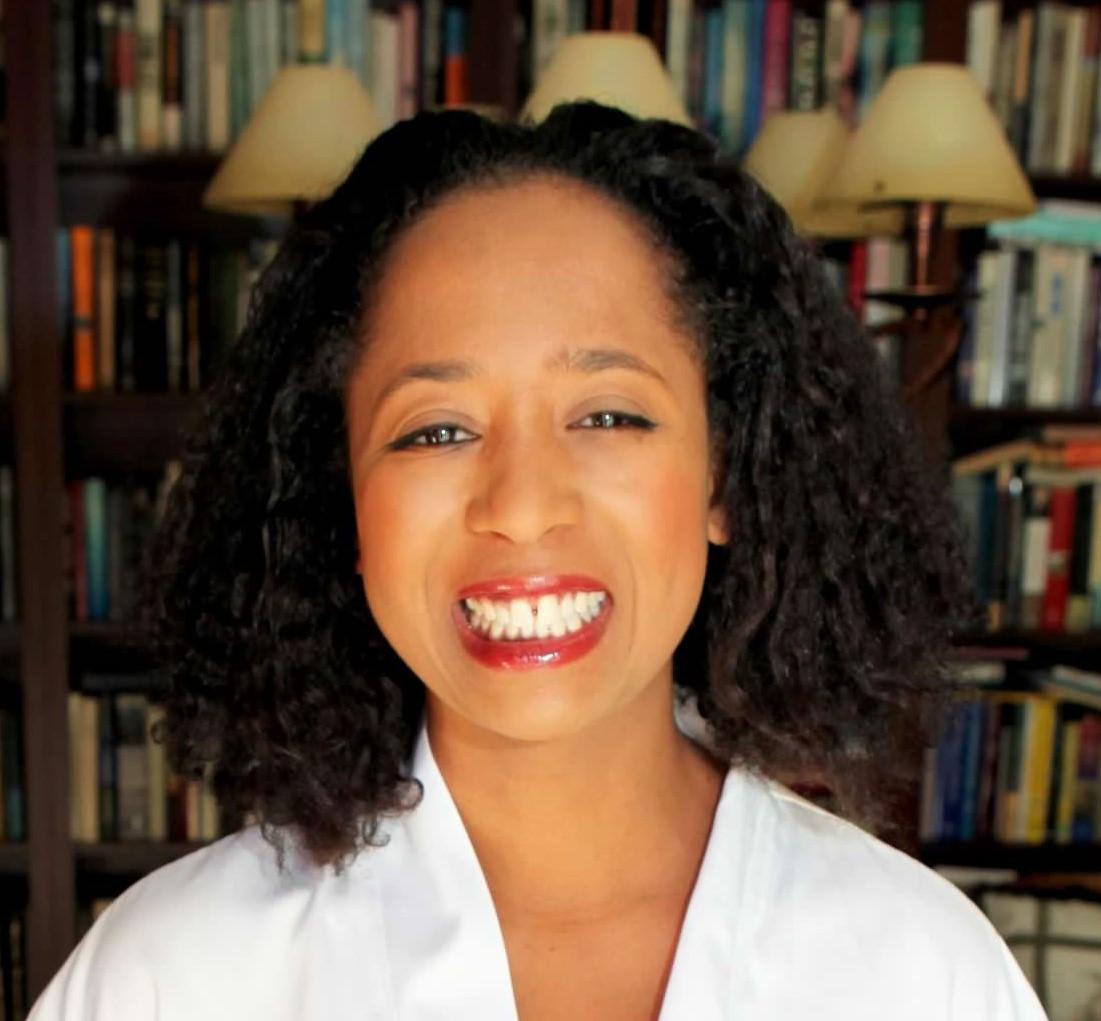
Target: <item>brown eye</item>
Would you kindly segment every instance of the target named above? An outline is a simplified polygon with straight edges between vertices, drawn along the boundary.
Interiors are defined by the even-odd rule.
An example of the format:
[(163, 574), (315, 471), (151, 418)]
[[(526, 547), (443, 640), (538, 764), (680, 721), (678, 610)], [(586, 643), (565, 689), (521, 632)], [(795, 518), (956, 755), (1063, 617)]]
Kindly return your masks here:
[(584, 417), (581, 422), (592, 420), (597, 421), (596, 430), (611, 430), (619, 428), (634, 428), (646, 430), (650, 430), (655, 427), (654, 423), (640, 416), (610, 411), (600, 411)]
[(406, 435), (388, 445), (390, 450), (400, 450), (413, 447), (446, 446), (456, 446), (468, 440), (455, 441), (455, 433), (468, 433), (462, 427), (449, 423), (441, 423), (429, 426)]

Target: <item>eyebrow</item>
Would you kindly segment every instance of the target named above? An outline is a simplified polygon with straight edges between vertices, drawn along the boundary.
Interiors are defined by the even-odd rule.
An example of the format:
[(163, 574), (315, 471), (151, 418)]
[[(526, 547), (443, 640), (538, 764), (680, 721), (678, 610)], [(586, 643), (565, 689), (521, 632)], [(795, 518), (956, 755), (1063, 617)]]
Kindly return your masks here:
[[(580, 372), (589, 374), (617, 368), (638, 372), (656, 379), (668, 387), (665, 377), (645, 360), (625, 350), (617, 348), (587, 348), (583, 349), (563, 349), (551, 355), (544, 364), (544, 370), (550, 372)], [(410, 363), (383, 387), (376, 401), (376, 407), (400, 389), (416, 380), (429, 380), (441, 382), (465, 381), (478, 376), (481, 367), (474, 361), (457, 359)]]

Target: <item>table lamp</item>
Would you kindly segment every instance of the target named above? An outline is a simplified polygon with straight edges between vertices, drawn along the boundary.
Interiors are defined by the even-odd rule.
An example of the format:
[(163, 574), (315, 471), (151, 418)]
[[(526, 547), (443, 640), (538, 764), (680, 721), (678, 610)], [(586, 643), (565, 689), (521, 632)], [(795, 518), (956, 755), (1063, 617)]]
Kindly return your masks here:
[(778, 111), (768, 117), (744, 159), (743, 168), (775, 198), (788, 214), (798, 233), (821, 238), (858, 238), (899, 234), (905, 221), (902, 209), (888, 208), (865, 211), (852, 207), (826, 210), (816, 208), (815, 203), (840, 162), (851, 134), (840, 114), (830, 105), (813, 111)]
[(346, 175), (366, 145), (380, 130), (368, 93), (352, 70), (337, 65), (299, 64), (282, 67), (203, 193), (203, 205), (210, 209), (241, 214), (287, 216), (302, 207), (327, 196)]
[(904, 311), (904, 318), (883, 328), (903, 335), (920, 328), (929, 329), (935, 312), (941, 310), (952, 316), (941, 352), (903, 392), (909, 397), (929, 385), (950, 363), (958, 347), (961, 325), (957, 311), (970, 297), (955, 282), (935, 283), (933, 276), (944, 228), (976, 227), (992, 221), (1029, 215), (1036, 207), (1035, 197), (1000, 124), (968, 69), (960, 64), (924, 63), (898, 68), (888, 77), (812, 206), (816, 211), (833, 214), (893, 210), (902, 213), (910, 252), (910, 281), (900, 290), (867, 292), (865, 297), (897, 306)]
[(611, 31), (587, 31), (566, 36), (557, 46), (520, 111), (519, 119), (536, 123), (544, 119), (555, 105), (576, 100), (589, 99), (621, 109), (639, 118), (659, 118), (694, 126), (650, 38), (636, 33)]

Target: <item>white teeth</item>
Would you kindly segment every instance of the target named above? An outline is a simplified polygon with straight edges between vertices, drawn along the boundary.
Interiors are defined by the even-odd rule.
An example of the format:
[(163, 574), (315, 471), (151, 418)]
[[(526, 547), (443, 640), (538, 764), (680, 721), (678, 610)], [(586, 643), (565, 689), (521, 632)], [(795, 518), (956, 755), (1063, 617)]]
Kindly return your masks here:
[(548, 594), (539, 597), (537, 613), (535, 623), (535, 633), (538, 638), (548, 637), (552, 632), (553, 623), (559, 619), (558, 612), (558, 599), (553, 595)]
[(555, 637), (575, 633), (597, 616), (606, 598), (606, 592), (578, 592), (561, 595), (545, 594), (537, 599), (534, 606), (528, 599), (519, 598), (506, 602), (495, 602), (488, 598), (467, 598), (462, 602), (473, 629), (496, 640), (503, 638), (510, 640)]
[(519, 635), (525, 638), (531, 638), (534, 632), (534, 618), (531, 607), (527, 600), (515, 599), (510, 604), (510, 619), (516, 622)]

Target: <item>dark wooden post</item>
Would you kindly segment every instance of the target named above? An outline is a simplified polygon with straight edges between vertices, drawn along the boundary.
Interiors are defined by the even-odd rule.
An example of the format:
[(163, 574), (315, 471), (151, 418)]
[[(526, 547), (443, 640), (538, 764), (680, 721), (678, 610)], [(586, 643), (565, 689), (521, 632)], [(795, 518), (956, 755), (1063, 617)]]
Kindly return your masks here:
[(67, 612), (64, 593), (60, 341), (54, 254), (58, 215), (51, 40), (51, 4), (15, 2), (5, 10), (6, 26), (8, 157), (7, 213), (9, 225), (12, 407), (19, 570), (29, 889), (28, 932), (28, 990), (33, 999), (72, 949), (75, 927), (73, 858), (69, 830), (67, 708)]

